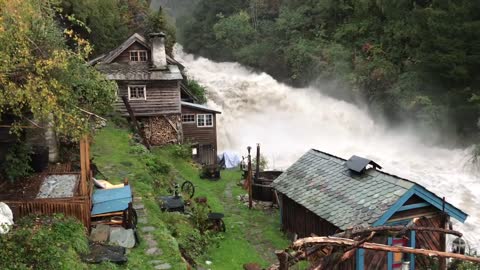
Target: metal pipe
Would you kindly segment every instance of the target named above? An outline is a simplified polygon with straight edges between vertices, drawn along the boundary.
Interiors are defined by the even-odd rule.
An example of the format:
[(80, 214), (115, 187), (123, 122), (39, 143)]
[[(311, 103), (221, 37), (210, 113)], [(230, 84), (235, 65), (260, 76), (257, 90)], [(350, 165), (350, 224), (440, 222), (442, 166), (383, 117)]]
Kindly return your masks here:
[(258, 182), (259, 178), (260, 166), (260, 158), (261, 160), (260, 155), (261, 157), (260, 152), (260, 145), (261, 144), (257, 143), (257, 147), (256, 160), (256, 167), (255, 178), (255, 182)]

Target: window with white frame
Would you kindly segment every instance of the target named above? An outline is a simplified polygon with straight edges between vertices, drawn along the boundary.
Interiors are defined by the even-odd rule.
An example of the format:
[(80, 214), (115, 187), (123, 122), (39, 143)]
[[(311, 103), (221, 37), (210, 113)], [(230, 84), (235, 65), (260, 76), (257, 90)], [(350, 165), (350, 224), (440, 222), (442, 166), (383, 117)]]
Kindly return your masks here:
[(182, 114), (182, 123), (195, 123), (195, 115), (193, 114)]
[(213, 115), (211, 114), (198, 114), (197, 117), (197, 127), (213, 127)]
[(128, 87), (128, 94), (129, 100), (146, 100), (146, 86), (144, 85), (131, 85), (129, 86)]
[(130, 61), (139, 62), (146, 62), (148, 59), (148, 54), (146, 50), (131, 50), (130, 53)]

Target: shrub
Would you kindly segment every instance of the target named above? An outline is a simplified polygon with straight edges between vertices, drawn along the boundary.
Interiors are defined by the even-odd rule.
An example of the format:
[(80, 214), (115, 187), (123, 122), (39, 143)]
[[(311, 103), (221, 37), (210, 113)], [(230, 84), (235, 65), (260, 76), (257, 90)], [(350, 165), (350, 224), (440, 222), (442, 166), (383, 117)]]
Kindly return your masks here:
[(2, 165), (0, 170), (6, 177), (10, 181), (15, 181), (21, 178), (29, 176), (33, 171), (31, 165), (30, 167), (32, 150), (30, 145), (22, 143), (17, 143), (11, 146), (6, 155), (5, 160)]
[[(260, 157), (260, 161), (259, 165), (260, 171), (263, 171), (268, 168), (268, 161), (265, 156), (261, 154)], [(252, 161), (252, 169), (255, 170), (256, 166), (256, 157), (254, 157)]]
[(173, 145), (172, 147), (174, 156), (179, 158), (186, 159), (191, 158), (192, 151), (191, 146), (190, 144), (180, 144), (176, 145)]
[(19, 221), (16, 227), (8, 234), (0, 236), (0, 259), (0, 269), (83, 269), (83, 264), (80, 263), (79, 254), (88, 251), (88, 244), (85, 231), (83, 225), (75, 219), (58, 216), (45, 216), (41, 217), (33, 216), (27, 217)]
[(206, 103), (207, 100), (206, 95), (206, 89), (195, 80), (193, 79), (188, 79), (187, 82), (187, 86), (190, 91), (197, 99), (199, 103)]
[(137, 155), (141, 156), (140, 155), (148, 154), (149, 152), (149, 150), (143, 145), (138, 143), (134, 143), (130, 148), (129, 150), (129, 154)]
[(145, 159), (145, 163), (147, 168), (148, 168), (149, 173), (153, 175), (159, 175), (157, 174), (163, 175), (167, 175), (169, 174), (171, 170), (171, 166), (168, 164), (164, 162), (159, 158), (152, 155), (148, 155)]

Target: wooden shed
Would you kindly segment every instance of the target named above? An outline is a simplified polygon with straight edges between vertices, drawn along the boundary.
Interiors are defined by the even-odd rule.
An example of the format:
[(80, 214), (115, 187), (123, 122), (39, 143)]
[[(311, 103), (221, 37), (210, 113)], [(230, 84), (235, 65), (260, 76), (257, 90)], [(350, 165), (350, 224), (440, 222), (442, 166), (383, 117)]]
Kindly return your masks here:
[[(12, 193), (5, 189), (6, 182), (0, 181), (0, 200), (8, 205), (12, 210), (14, 219), (17, 220), (25, 216), (33, 214), (40, 215), (50, 215), (60, 213), (70, 217), (76, 218), (83, 223), (86, 228), (90, 229), (93, 184), (90, 171), (90, 159), (88, 158), (90, 154), (89, 142), (87, 138), (83, 138), (80, 142), (79, 146), (80, 150), (80, 171), (72, 170), (72, 166), (53, 165), (47, 170), (43, 172), (35, 174), (31, 179), (22, 179), (25, 188), (21, 190), (15, 190)], [(38, 197), (37, 193), (39, 187), (28, 183), (34, 179), (42, 179), (52, 175), (56, 176), (61, 175), (67, 175), (74, 179), (73, 183), (71, 196)]]
[[(295, 234), (299, 237), (306, 237), (312, 234), (320, 236), (329, 236), (356, 226), (370, 227), (386, 225), (405, 225), (415, 220), (415, 226), (445, 228), (451, 217), (463, 223), (467, 217), (467, 214), (415, 182), (380, 171), (381, 167), (373, 161), (355, 156), (347, 160), (313, 149), (305, 154), (274, 181), (273, 185), (279, 194), (281, 210), (281, 226), (284, 231)], [(411, 269), (428, 269), (430, 261), (422, 257), (397, 253), (384, 253), (358, 249), (354, 258), (342, 264), (339, 269), (379, 269), (390, 270), (401, 269), (402, 264), (408, 264)], [(446, 240), (444, 235), (430, 232), (417, 232), (411, 229), (404, 238), (395, 238), (384, 236), (374, 238), (372, 242), (442, 251), (446, 251)]]
[(216, 164), (217, 158), (217, 114), (222, 113), (202, 105), (181, 101), (182, 121), (182, 125), (184, 141), (192, 144), (193, 146), (192, 151), (194, 159), (201, 164), (209, 165)]

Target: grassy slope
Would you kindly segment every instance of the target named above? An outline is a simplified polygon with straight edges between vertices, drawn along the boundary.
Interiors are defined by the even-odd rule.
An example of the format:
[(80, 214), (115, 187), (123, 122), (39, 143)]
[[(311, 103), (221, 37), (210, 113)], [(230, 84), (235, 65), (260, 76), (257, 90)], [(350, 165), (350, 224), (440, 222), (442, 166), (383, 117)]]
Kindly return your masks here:
[(155, 195), (150, 184), (151, 177), (145, 173), (146, 169), (142, 161), (138, 156), (130, 154), (132, 147), (130, 143), (130, 134), (125, 130), (110, 127), (106, 127), (99, 132), (95, 137), (92, 151), (95, 162), (101, 171), (111, 182), (120, 183), (127, 176), (134, 190), (134, 196), (143, 197), (143, 202), (148, 213), (148, 219), (149, 223), (157, 228), (154, 234), (159, 246), (165, 253), (159, 258), (145, 255), (146, 244), (143, 240), (139, 247), (132, 249), (128, 257), (129, 261), (127, 269), (152, 269), (152, 266), (147, 261), (157, 259), (168, 261), (174, 269), (185, 269), (186, 267), (180, 256), (177, 243), (159, 217), (161, 212), (154, 199)]
[[(286, 247), (289, 243), (279, 231), (279, 220), (278, 211), (267, 213), (257, 210), (249, 210), (235, 199), (237, 195), (244, 193), (242, 189), (236, 185), (241, 176), (239, 171), (235, 170), (222, 171), (222, 179), (218, 181), (201, 180), (198, 175), (198, 168), (190, 162), (176, 157), (173, 153), (174, 149), (167, 147), (160, 149), (156, 149), (152, 152), (163, 161), (172, 165), (177, 172), (176, 181), (180, 183), (183, 179), (192, 181), (196, 188), (195, 197), (203, 196), (208, 198), (208, 202), (213, 211), (222, 212), (226, 215), (225, 220), (227, 231), (217, 247), (209, 247), (206, 255), (196, 261), (201, 264), (208, 260), (214, 262), (207, 268), (214, 269), (242, 269), (243, 264), (249, 262), (257, 262), (264, 266), (268, 265), (272, 262), (271, 252), (265, 250), (266, 246), (272, 249)], [(149, 223), (159, 228), (155, 233), (158, 242), (165, 254), (161, 258), (171, 263), (174, 269), (184, 269), (185, 267), (179, 255), (177, 242), (171, 235), (164, 222), (169, 218), (168, 214), (162, 213), (154, 200), (155, 196), (151, 184), (151, 177), (145, 173), (146, 169), (140, 158), (131, 154), (130, 135), (126, 130), (110, 127), (106, 127), (96, 135), (93, 150), (93, 154), (96, 162), (102, 172), (109, 178), (120, 182), (124, 177), (128, 177), (135, 191), (135, 196), (142, 197), (148, 213)], [(143, 254), (143, 243), (139, 248), (135, 248), (129, 256), (129, 269), (149, 269), (145, 261), (149, 258)]]

